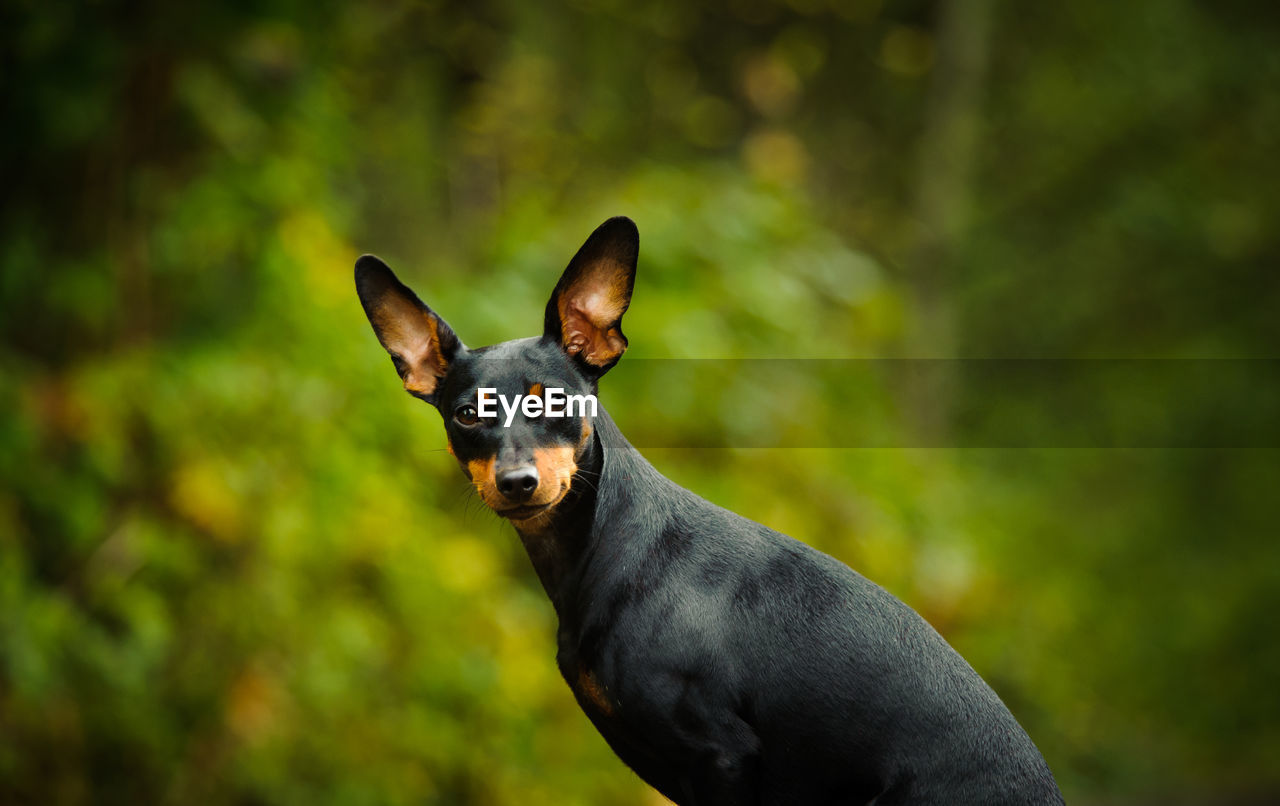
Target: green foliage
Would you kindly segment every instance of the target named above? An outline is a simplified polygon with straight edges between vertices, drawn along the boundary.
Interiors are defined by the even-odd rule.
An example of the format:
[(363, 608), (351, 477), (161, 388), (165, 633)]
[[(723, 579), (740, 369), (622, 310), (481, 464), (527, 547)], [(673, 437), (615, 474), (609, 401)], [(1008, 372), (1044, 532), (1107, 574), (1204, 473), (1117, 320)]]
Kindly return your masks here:
[[(932, 176), (917, 174), (952, 42), (932, 3), (794, 2), (306, 3), (262, 4), (10, 4), (0, 15), (6, 193), (0, 220), (0, 801), (18, 803), (654, 804), (656, 798), (615, 759), (575, 705), (554, 667), (554, 617), (510, 529), (481, 508), (445, 451), (436, 413), (402, 393), (356, 302), (349, 271), (360, 251), (380, 253), (472, 346), (535, 333), (551, 286), (576, 246), (606, 216), (626, 213), (639, 223), (643, 247), (626, 357), (604, 382), (602, 401), (660, 469), (705, 496), (837, 555), (915, 606), (991, 681), (1040, 744), (1072, 802), (1257, 799), (1280, 793), (1280, 657), (1269, 620), (1280, 604), (1273, 365), (1170, 388), (1110, 367), (1073, 375), (1060, 395), (1018, 397), (943, 367), (938, 394), (923, 393), (900, 363), (751, 364), (759, 376), (664, 359), (897, 359), (921, 357), (1269, 358), (1277, 341), (1275, 146), (1278, 12), (1262, 3), (992, 6), (975, 153), (964, 184), (968, 224), (947, 236), (934, 276), (917, 268)], [(1115, 445), (1073, 426), (1072, 411), (1094, 399), (1128, 431), (1187, 439)], [(914, 336), (941, 296), (950, 326), (921, 352)], [(822, 441), (837, 422), (848, 448)]]

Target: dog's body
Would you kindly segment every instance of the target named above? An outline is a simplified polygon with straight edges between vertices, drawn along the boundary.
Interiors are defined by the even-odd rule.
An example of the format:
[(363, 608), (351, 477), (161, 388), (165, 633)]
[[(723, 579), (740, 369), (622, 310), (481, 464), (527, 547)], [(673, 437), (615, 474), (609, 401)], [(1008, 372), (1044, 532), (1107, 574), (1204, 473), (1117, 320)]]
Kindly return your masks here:
[(560, 619), (557, 663), (583, 709), (620, 758), (660, 792), (680, 804), (1061, 804), (1049, 767), (999, 698), (949, 645), (909, 607), (843, 564), (787, 536), (711, 504), (663, 477), (625, 440), (606, 413), (560, 420), (522, 416), (508, 427), (477, 417), (475, 402), (478, 388), (525, 395), (551, 387), (589, 393), (626, 348), (620, 320), (630, 301), (638, 242), (632, 222), (613, 218), (595, 232), (571, 262), (548, 304), (544, 335), (471, 351), (378, 260), (367, 256), (357, 264), (357, 286), (366, 312), (410, 391), (441, 409), (453, 452), (487, 504), (514, 524)]

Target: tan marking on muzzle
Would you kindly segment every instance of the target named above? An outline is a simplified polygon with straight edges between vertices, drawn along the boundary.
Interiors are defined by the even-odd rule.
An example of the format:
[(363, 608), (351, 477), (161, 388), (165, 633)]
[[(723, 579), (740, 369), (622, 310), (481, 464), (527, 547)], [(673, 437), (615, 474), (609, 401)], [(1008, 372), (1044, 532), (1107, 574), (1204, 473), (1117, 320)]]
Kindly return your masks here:
[(503, 496), (497, 489), (495, 461), (493, 457), (466, 461), (464, 470), (484, 503), (491, 509), (500, 514), (505, 510), (527, 506), (548, 508), (531, 517), (524, 519), (511, 519), (519, 526), (536, 527), (545, 523), (554, 509), (569, 491), (577, 466), (574, 460), (577, 451), (574, 446), (563, 445), (535, 449), (533, 458), (539, 482), (531, 497), (525, 501), (517, 503)]
[(495, 484), (494, 471), (495, 460), (492, 456), (487, 458), (468, 460), (465, 464), (464, 469), (468, 477), (478, 489)]
[(571, 487), (573, 474), (577, 471), (575, 447), (566, 444), (534, 449), (534, 465), (538, 473), (538, 485), (532, 496), (524, 505), (547, 507), (542, 511), (526, 519), (511, 519), (517, 528), (526, 531), (537, 530), (547, 525), (556, 507), (568, 493)]

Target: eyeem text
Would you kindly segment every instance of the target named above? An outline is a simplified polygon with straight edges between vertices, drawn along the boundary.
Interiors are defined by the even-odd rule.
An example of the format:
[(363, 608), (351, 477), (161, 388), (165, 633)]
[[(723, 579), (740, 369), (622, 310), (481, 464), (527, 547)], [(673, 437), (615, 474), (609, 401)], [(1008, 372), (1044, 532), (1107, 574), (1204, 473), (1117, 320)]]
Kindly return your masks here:
[(477, 389), (477, 415), (482, 418), (498, 417), (497, 405), (500, 405), (505, 417), (504, 427), (510, 427), (517, 412), (522, 412), (527, 417), (553, 417), (596, 416), (598, 404), (594, 394), (566, 394), (563, 388), (549, 387), (544, 390), (543, 396), (529, 395), (515, 395), (513, 399), (498, 393), (496, 388), (485, 388)]

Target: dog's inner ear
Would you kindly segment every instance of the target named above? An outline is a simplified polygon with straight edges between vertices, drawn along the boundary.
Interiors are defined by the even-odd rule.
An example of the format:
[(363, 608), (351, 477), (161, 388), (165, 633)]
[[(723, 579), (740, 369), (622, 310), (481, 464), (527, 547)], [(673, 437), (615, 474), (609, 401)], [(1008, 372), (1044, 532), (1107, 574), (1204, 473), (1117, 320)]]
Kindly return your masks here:
[(617, 362), (629, 344), (621, 329), (621, 319), (629, 305), (634, 284), (638, 247), (638, 233), (633, 222), (621, 216), (605, 222), (589, 238), (570, 263), (557, 285), (547, 306), (545, 321), (545, 336), (560, 344), (567, 354), (601, 374)]
[(560, 344), (572, 356), (578, 356), (587, 363), (600, 368), (616, 362), (629, 344), (620, 327), (620, 320), (628, 305), (629, 300), (625, 291), (626, 274), (620, 267), (603, 262), (595, 265), (581, 276), (558, 297), (556, 302), (560, 323)]
[(390, 355), (407, 391), (434, 404), (434, 393), (461, 344), (449, 326), (423, 303), (408, 287), (404, 286), (380, 259), (367, 254), (358, 260), (356, 266), (356, 284), (361, 303), (379, 341)]

